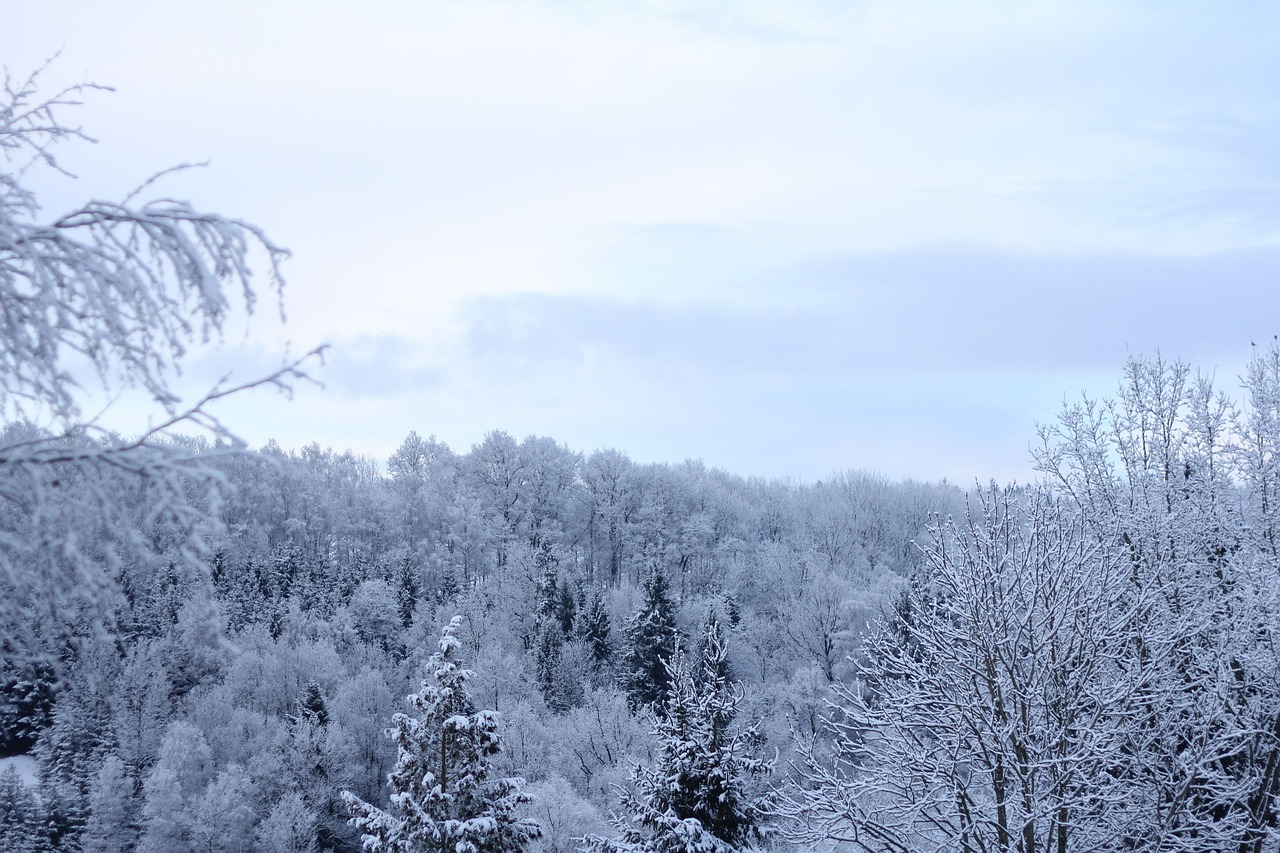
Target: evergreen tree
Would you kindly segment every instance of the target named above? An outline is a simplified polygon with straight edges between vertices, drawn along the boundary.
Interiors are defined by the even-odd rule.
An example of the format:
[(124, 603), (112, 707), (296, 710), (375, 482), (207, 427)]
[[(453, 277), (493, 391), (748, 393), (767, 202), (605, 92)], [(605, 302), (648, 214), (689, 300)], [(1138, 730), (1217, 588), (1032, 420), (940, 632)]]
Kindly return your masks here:
[(543, 570), (537, 585), (537, 600), (536, 615), (539, 621), (549, 622), (558, 619), (558, 611), (560, 604), (560, 586), (555, 562), (550, 559), (542, 559), (542, 554), (535, 555), (535, 560), (542, 564)]
[(437, 653), (429, 661), (429, 677), (409, 700), (419, 715), (395, 714), (390, 732), (398, 747), (399, 759), (389, 778), (393, 814), (369, 804), (348, 791), (342, 794), (354, 816), (350, 822), (363, 832), (363, 849), (371, 853), (427, 851), (478, 853), (521, 850), (541, 833), (537, 823), (511, 814), (514, 808), (530, 799), (521, 792), (523, 778), (488, 779), (489, 763), (501, 750), (496, 712), (474, 709), (466, 684), (474, 674), (458, 665), (460, 643), (456, 636), (463, 619), (457, 615), (444, 630)]
[(419, 573), (410, 560), (406, 558), (400, 562), (396, 569), (396, 593), (398, 613), (400, 617), (401, 627), (407, 628), (411, 625), (413, 616), (420, 594)]
[(581, 615), (577, 622), (579, 636), (591, 651), (592, 659), (597, 667), (607, 666), (611, 663), (614, 651), (609, 613), (598, 588), (593, 594), (589, 604), (583, 606)]
[(701, 671), (711, 669), (717, 678), (727, 684), (738, 681), (724, 651), (726, 646), (722, 628), (715, 609), (711, 607), (708, 611), (698, 638), (696, 661), (696, 670)]
[(327, 725), (328, 719), (328, 710), (320, 686), (316, 681), (312, 680), (306, 684), (297, 705), (297, 714), (292, 720), (297, 721), (305, 721), (320, 727)]
[(670, 673), (667, 663), (678, 646), (678, 638), (675, 616), (675, 606), (670, 597), (668, 582), (663, 572), (654, 565), (644, 579), (643, 600), (640, 607), (626, 628), (625, 678), (629, 704), (633, 711), (644, 706), (659, 707), (670, 686)]
[(737, 595), (731, 590), (727, 592), (723, 595), (725, 611), (729, 621), (729, 625), (731, 629), (736, 629), (740, 623), (741, 619), (741, 606)]
[(534, 648), (536, 680), (549, 709), (555, 713), (562, 713), (581, 704), (584, 696), (580, 673), (566, 671), (564, 667), (564, 655), (565, 639), (558, 622), (542, 622)]
[(753, 727), (743, 731), (732, 725), (741, 694), (722, 674), (727, 653), (718, 624), (712, 621), (702, 642), (707, 650), (703, 665), (692, 671), (678, 650), (668, 666), (667, 714), (658, 721), (659, 757), (657, 768), (634, 768), (631, 778), (636, 792), (623, 791), (621, 801), (629, 816), (617, 822), (620, 839), (586, 838), (586, 850), (601, 853), (731, 853), (764, 836), (764, 797), (750, 793), (747, 778), (768, 773), (771, 764), (744, 754), (758, 737)]
[(439, 605), (448, 604), (456, 601), (461, 591), (456, 572), (452, 567), (447, 567), (441, 572), (440, 585), (436, 594), (436, 600)]
[(571, 635), (577, 616), (577, 604), (568, 582), (561, 584), (555, 613), (560, 629), (565, 636)]
[(81, 668), (60, 693), (55, 703), (50, 727), (41, 733), (35, 752), (39, 761), (42, 800), (51, 837), (60, 844), (65, 839), (72, 843), (84, 828), (89, 806), (89, 792), (113, 740), (107, 685), (89, 671), (100, 665), (103, 673), (112, 671), (95, 657), (77, 661)]
[(135, 817), (136, 805), (133, 780), (129, 778), (124, 762), (113, 752), (108, 756), (99, 772), (89, 798), (89, 815), (81, 842), (82, 853), (126, 853), (135, 849), (138, 838)]
[(10, 765), (0, 778), (0, 849), (12, 853), (34, 853), (47, 848), (47, 840), (42, 829), (43, 819), (39, 802), (33, 792), (25, 785), (15, 765)]
[(557, 623), (545, 620), (540, 627), (533, 652), (535, 659), (535, 678), (548, 707), (554, 712), (562, 712), (568, 708), (557, 690), (562, 659), (562, 648), (564, 639)]
[(34, 747), (39, 731), (49, 725), (57, 690), (57, 678), (53, 666), (47, 661), (36, 658), (28, 652), (20, 654), (4, 647), (0, 671), (0, 756), (16, 755), (28, 752)]

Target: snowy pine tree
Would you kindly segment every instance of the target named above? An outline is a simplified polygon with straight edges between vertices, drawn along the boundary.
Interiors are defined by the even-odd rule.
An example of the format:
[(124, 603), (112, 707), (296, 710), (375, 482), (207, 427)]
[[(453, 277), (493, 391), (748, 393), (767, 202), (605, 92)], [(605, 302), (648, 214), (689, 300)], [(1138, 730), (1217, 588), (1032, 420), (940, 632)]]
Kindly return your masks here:
[(696, 668), (700, 670), (710, 670), (714, 672), (717, 679), (729, 684), (738, 680), (725, 653), (725, 641), (722, 627), (714, 607), (708, 609), (697, 643)]
[(606, 667), (611, 663), (614, 651), (609, 613), (598, 588), (593, 594), (589, 604), (582, 607), (580, 617), (577, 622), (577, 633), (590, 650), (593, 664), (597, 667)]
[(42, 825), (44, 816), (37, 797), (25, 784), (15, 765), (10, 765), (0, 777), (0, 849), (12, 853), (33, 853), (47, 848), (47, 837)]
[(702, 666), (692, 671), (679, 650), (667, 666), (669, 678), (666, 715), (658, 721), (659, 765), (653, 768), (635, 767), (631, 777), (636, 792), (622, 791), (621, 798), (628, 815), (617, 822), (620, 839), (586, 838), (585, 849), (597, 853), (729, 853), (740, 850), (764, 836), (764, 796), (750, 792), (748, 780), (768, 773), (772, 764), (745, 754), (756, 737), (754, 729), (740, 730), (732, 724), (741, 693), (722, 675), (727, 653), (718, 623), (712, 621), (702, 641), (706, 649)]
[(667, 663), (678, 646), (678, 637), (675, 616), (675, 606), (670, 597), (668, 582), (664, 573), (655, 566), (646, 575), (641, 606), (626, 628), (625, 677), (629, 704), (633, 710), (646, 706), (660, 706), (670, 686), (670, 675)]
[(392, 813), (373, 806), (348, 791), (342, 794), (354, 816), (350, 822), (363, 832), (363, 850), (374, 852), (415, 853), (422, 850), (464, 853), (483, 853), (524, 850), (527, 843), (541, 835), (537, 822), (511, 814), (516, 806), (529, 800), (521, 791), (523, 778), (488, 779), (489, 761), (501, 751), (496, 712), (475, 709), (465, 685), (474, 673), (458, 665), (460, 643), (456, 636), (463, 619), (457, 615), (444, 630), (438, 650), (429, 661), (429, 674), (418, 693), (408, 697), (419, 716), (394, 715), (391, 734), (398, 746), (399, 760), (389, 776)]
[(89, 815), (81, 841), (82, 853), (124, 853), (136, 849), (138, 837), (136, 822), (136, 799), (133, 794), (135, 784), (129, 777), (124, 763), (117, 754), (111, 753), (103, 763), (89, 797)]
[(558, 622), (542, 622), (533, 650), (536, 680), (549, 709), (555, 713), (562, 713), (580, 704), (583, 698), (583, 685), (574, 673), (564, 671), (564, 649), (565, 639)]

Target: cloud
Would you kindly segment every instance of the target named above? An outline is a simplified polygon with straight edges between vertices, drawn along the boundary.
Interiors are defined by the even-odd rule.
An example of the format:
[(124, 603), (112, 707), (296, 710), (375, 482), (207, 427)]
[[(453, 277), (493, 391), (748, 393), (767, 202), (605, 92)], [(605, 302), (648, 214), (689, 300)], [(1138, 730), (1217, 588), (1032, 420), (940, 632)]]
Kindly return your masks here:
[(402, 337), (365, 335), (351, 340), (340, 340), (330, 343), (324, 368), (319, 373), (323, 382), (337, 396), (350, 399), (387, 398), (440, 388), (444, 381), (444, 374), (441, 368), (424, 363), (424, 347), (419, 343)]
[(189, 4), (124, 0), (110, 4), (20, 4), (0, 36), (7, 63), (21, 71), (67, 44), (57, 79), (88, 77), (120, 87), (68, 115), (104, 141), (62, 158), (85, 182), (51, 181), (50, 212), (88, 196), (117, 196), (167, 164), (211, 158), (212, 168), (177, 176), (163, 190), (260, 224), (291, 250), (288, 336), (334, 343), (324, 398), (307, 395), (291, 415), (249, 407), (245, 418), (344, 446), (393, 448), (411, 427), (465, 446), (493, 428), (546, 433), (584, 447), (610, 444), (653, 459), (697, 455), (745, 472), (816, 474), (850, 463), (924, 475), (982, 463), (1008, 471), (1034, 421), (1066, 393), (1112, 382), (1126, 353), (1162, 349), (1230, 376), (1248, 341), (1274, 333), (1280, 122), (1271, 83), (1280, 73), (1274, 40), (1280, 9), (1073, 3), (726, 2), (432, 2), (363, 6), (226, 1), (215, 15)]
[(465, 314), (464, 361), (487, 374), (571, 369), (590, 360), (611, 363), (648, 376), (682, 371), (689, 377), (776, 379), (980, 371), (1096, 369), (1119, 364), (1127, 349), (1138, 353), (1158, 348), (1191, 359), (1211, 361), (1243, 351), (1250, 335), (1270, 334), (1270, 329), (1248, 327), (1269, 321), (1241, 307), (1272, 305), (1280, 248), (1242, 251), (1189, 259), (1117, 255), (1031, 256), (976, 249), (932, 249), (824, 258), (772, 272), (768, 300), (709, 303), (693, 297), (683, 302), (577, 295), (511, 294), (472, 301)]
[(1127, 355), (1159, 351), (1217, 373), (1221, 387), (1233, 393), (1251, 336), (1263, 338), (1274, 330), (1249, 325), (1270, 322), (1274, 272), (1280, 265), (1280, 249), (1237, 252), (1192, 259), (1128, 256), (1029, 256), (974, 249), (940, 248), (926, 251), (853, 255), (810, 261), (775, 279), (773, 293), (737, 304), (560, 294), (505, 294), (472, 300), (462, 315), (463, 332), (455, 342), (387, 343), (388, 353), (419, 350), (435, 381), (416, 390), (404, 410), (425, 413), (403, 424), (465, 447), (492, 428), (553, 436), (576, 447), (619, 446), (641, 460), (697, 457), (741, 473), (816, 478), (842, 467), (870, 467), (896, 476), (1029, 479), (1028, 447), (1036, 422), (1053, 418), (1064, 398), (1111, 393)]

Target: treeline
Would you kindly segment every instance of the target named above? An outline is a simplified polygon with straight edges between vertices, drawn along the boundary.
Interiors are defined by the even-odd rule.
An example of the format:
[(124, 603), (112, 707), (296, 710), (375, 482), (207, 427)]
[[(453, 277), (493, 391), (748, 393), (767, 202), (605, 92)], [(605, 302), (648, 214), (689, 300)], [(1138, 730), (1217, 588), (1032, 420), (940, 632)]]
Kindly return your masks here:
[[(791, 754), (793, 730), (819, 736), (829, 685), (850, 679), (862, 636), (921, 563), (918, 540), (932, 514), (959, 511), (961, 490), (850, 472), (813, 484), (740, 478), (696, 464), (639, 465), (613, 449), (583, 455), (548, 439), (493, 432), (464, 454), (412, 433), (386, 464), (313, 446), (288, 453), (272, 444), (252, 455), (194, 444), (184, 449), (223, 480), (221, 492), (192, 492), (188, 503), (218, 514), (222, 525), (203, 531), (203, 571), (191, 567), (192, 537), (175, 535), (163, 512), (139, 513), (130, 531), (107, 531), (82, 518), (77, 554), (147, 554), (107, 562), (112, 586), (94, 597), (68, 597), (31, 585), (22, 625), (6, 626), (6, 653), (0, 678), (0, 746), (6, 754), (35, 754), (40, 784), (33, 793), (12, 774), (0, 781), (0, 822), (7, 849), (286, 850), (359, 848), (340, 792), (382, 804), (396, 752), (383, 730), (421, 680), (442, 626), (461, 613), (460, 641), (477, 703), (502, 713), (504, 749), (497, 771), (527, 777), (548, 850), (574, 849), (573, 837), (608, 832), (606, 819), (634, 767), (655, 759), (654, 711), (667, 687), (663, 663), (679, 645), (691, 654), (711, 623), (724, 626), (727, 669), (744, 694), (737, 712), (760, 754)], [(60, 483), (49, 501), (77, 506), (76, 489), (111, 492), (116, 474), (105, 469)], [(137, 549), (93, 547), (100, 537), (145, 542)]]
[[(5, 609), (1, 719), (5, 751), (35, 756), (39, 784), (27, 787), (12, 770), (0, 780), (0, 841), (10, 850), (354, 850), (368, 837), (415, 844), (444, 837), (417, 819), (442, 803), (416, 780), (448, 746), (445, 728), (464, 726), (487, 746), (455, 757), (481, 808), (452, 823), (458, 838), (502, 834), (511, 849), (624, 851), (848, 848), (869, 851), (1269, 851), (1280, 835), (1280, 341), (1253, 353), (1238, 401), (1180, 361), (1131, 358), (1113, 397), (1072, 403), (1040, 431), (1032, 458), (1043, 479), (1028, 487), (961, 490), (851, 473), (813, 484), (742, 479), (698, 465), (639, 465), (614, 450), (581, 455), (550, 440), (493, 433), (464, 455), (412, 433), (387, 464), (317, 449), (234, 454), (196, 445), (171, 449), (170, 464), (198, 463), (216, 488), (155, 494), (109, 465), (49, 467), (31, 512), (1, 519), (28, 574), (3, 575), (16, 597)], [(75, 568), (93, 557), (108, 579), (86, 594)], [(423, 722), (396, 716), (411, 692)], [(80, 512), (116, 493), (111, 512)]]

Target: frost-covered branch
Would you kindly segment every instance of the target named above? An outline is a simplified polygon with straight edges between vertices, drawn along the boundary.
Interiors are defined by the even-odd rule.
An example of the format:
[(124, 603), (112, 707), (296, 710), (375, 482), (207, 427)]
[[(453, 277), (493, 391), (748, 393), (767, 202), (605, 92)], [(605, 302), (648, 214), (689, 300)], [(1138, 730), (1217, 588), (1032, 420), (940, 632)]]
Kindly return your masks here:
[[(236, 382), (226, 377), (193, 402), (177, 390), (190, 348), (220, 341), (237, 312), (253, 314), (262, 288), (281, 296), (281, 263), (289, 254), (252, 223), (203, 211), (176, 199), (137, 200), (171, 169), (153, 176), (119, 202), (95, 200), (48, 220), (29, 181), (38, 170), (74, 178), (53, 154), (58, 143), (95, 140), (61, 118), (83, 93), (108, 88), (85, 82), (42, 97), (39, 83), (46, 66), (19, 82), (6, 76), (0, 118), (0, 422), (0, 620), (12, 647), (28, 647), (22, 635), (42, 620), (27, 618), (34, 612), (58, 623), (91, 600), (111, 608), (119, 565), (165, 550), (168, 559), (198, 566), (217, 516), (224, 480), (210, 465), (210, 453), (232, 452), (243, 444), (215, 410), (221, 400), (262, 387), (289, 394), (321, 348), (263, 375)], [(151, 425), (139, 435), (123, 437), (106, 430), (100, 403), (140, 391), (158, 408)]]

